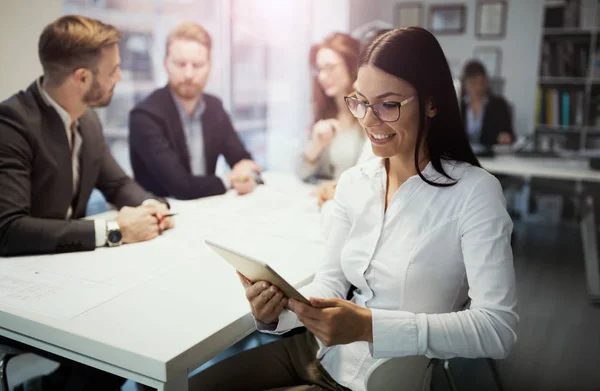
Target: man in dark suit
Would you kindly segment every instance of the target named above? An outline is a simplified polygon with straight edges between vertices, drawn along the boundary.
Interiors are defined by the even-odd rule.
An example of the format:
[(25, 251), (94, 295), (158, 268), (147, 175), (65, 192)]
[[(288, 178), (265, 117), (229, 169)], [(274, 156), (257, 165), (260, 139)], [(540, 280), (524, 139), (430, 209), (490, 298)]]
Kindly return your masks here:
[[(111, 155), (105, 144), (100, 121), (90, 107), (106, 106), (110, 102), (115, 85), (120, 79), (118, 43), (121, 35), (114, 27), (92, 19), (72, 15), (60, 18), (46, 27), (40, 37), (38, 51), (44, 75), (30, 85), (26, 91), (21, 91), (0, 104), (0, 256), (90, 250), (100, 246), (114, 246), (151, 239), (174, 225), (167, 216), (169, 208), (153, 195), (145, 191), (123, 172)], [(63, 359), (59, 370), (37, 382), (37, 389), (54, 390), (116, 390), (125, 380)], [(94, 187), (99, 188), (109, 202), (121, 208), (114, 221), (96, 220), (79, 220), (84, 216), (87, 202)]]
[[(160, 231), (171, 227), (172, 222), (161, 217), (169, 212), (166, 205), (155, 200), (153, 195), (145, 191), (123, 172), (111, 155), (105, 144), (99, 119), (89, 107), (106, 106), (110, 101), (115, 85), (120, 79), (118, 43), (120, 35), (114, 28), (86, 18), (71, 16), (62, 18), (47, 27), (40, 37), (39, 50), (44, 76), (32, 83), (26, 91), (21, 91), (0, 104), (0, 202), (0, 255), (16, 255), (30, 253), (52, 253), (70, 251), (92, 250), (99, 246), (141, 241), (156, 237)], [(100, 188), (107, 200), (121, 209), (114, 222), (78, 220), (85, 215), (86, 204), (94, 187)], [(113, 238), (122, 240), (109, 241), (108, 232), (115, 231)]]
[[(130, 157), (136, 180), (148, 190), (160, 196), (168, 196), (180, 199), (192, 199), (224, 193), (231, 186), (241, 195), (253, 190), (260, 170), (244, 147), (219, 99), (203, 92), (210, 72), (211, 64), (210, 56), (211, 38), (201, 26), (191, 22), (181, 23), (168, 37), (164, 65), (169, 77), (168, 86), (156, 90), (136, 106), (130, 113), (129, 130)], [(221, 153), (232, 168), (231, 174), (226, 177), (214, 176), (217, 159)]]

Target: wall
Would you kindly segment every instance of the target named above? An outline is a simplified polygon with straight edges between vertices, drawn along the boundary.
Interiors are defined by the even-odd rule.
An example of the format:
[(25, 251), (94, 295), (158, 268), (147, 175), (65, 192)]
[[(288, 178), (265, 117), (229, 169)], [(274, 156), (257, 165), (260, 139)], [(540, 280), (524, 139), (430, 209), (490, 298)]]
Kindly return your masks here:
[(382, 2), (378, 0), (349, 0), (349, 25), (350, 31), (353, 31), (364, 24), (381, 18), (381, 6)]
[[(473, 49), (477, 46), (499, 46), (502, 50), (501, 76), (505, 78), (504, 95), (513, 105), (515, 109), (515, 131), (520, 134), (528, 134), (533, 131), (534, 123), (535, 97), (537, 81), (542, 20), (543, 16), (543, 0), (507, 0), (508, 8), (507, 29), (505, 38), (501, 40), (478, 40), (475, 36), (475, 17), (477, 0), (423, 0), (426, 21), (428, 16), (428, 5), (433, 4), (454, 4), (459, 3), (467, 5), (467, 18), (466, 33), (459, 35), (437, 37), (455, 73), (460, 73), (463, 64), (472, 57)], [(351, 28), (354, 28), (373, 19), (372, 7), (379, 11), (377, 18), (393, 24), (393, 16), (395, 5), (402, 2), (414, 2), (414, 0), (380, 0), (376, 3), (365, 0), (352, 0), (350, 14)]]
[(16, 92), (27, 87), (42, 72), (37, 53), (37, 44), (39, 36), (44, 27), (55, 19), (61, 16), (63, 12), (63, 0), (0, 0), (0, 8), (1, 12), (0, 27), (0, 76), (0, 102)]
[(349, 32), (349, 0), (273, 1), (274, 14), (270, 22), (268, 35), (273, 43), (269, 65), (269, 100), (267, 146), (267, 167), (272, 170), (281, 171), (294, 171), (298, 163), (308, 137), (312, 121), (312, 113), (310, 109), (311, 79), (308, 61), (310, 45), (321, 41), (332, 32)]

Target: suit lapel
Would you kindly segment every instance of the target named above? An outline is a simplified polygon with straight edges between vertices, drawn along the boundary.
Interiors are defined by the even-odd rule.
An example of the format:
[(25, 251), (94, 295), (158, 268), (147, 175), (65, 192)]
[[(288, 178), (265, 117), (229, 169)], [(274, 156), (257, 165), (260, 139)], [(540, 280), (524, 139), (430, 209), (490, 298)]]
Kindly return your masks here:
[[(58, 113), (43, 96), (40, 90), (41, 79), (32, 84), (29, 89), (36, 101), (41, 111), (42, 115), (41, 119), (42, 123), (42, 129), (50, 135), (47, 139), (46, 147), (47, 147), (51, 156), (55, 157), (58, 167), (65, 167), (60, 169), (61, 174), (58, 180), (58, 186), (61, 190), (60, 200), (61, 206), (61, 214), (66, 215), (68, 208), (72, 205), (73, 197), (73, 184), (72, 165), (70, 148), (64, 124)], [(75, 209), (72, 210), (74, 215)]]
[(94, 132), (90, 124), (86, 121), (81, 121), (80, 123), (79, 130), (82, 140), (79, 156), (79, 186), (78, 186), (73, 205), (73, 212), (74, 218), (84, 214), (87, 206), (88, 196), (95, 184), (96, 176), (92, 172), (94, 157), (98, 154), (93, 150), (100, 144), (94, 141)]

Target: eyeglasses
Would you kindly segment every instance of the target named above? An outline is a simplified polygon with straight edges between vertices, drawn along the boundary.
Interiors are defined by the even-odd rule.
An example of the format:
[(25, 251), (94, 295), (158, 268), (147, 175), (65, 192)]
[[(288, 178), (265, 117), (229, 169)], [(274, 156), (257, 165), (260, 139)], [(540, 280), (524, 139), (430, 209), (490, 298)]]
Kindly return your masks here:
[(313, 76), (317, 76), (322, 72), (329, 74), (329, 75), (332, 74), (341, 63), (329, 63), (331, 64), (326, 64), (321, 67), (316, 67), (311, 68), (311, 72)]
[(386, 101), (373, 104), (368, 104), (351, 96), (346, 96), (344, 99), (349, 110), (354, 117), (358, 119), (363, 119), (366, 115), (368, 108), (370, 107), (375, 115), (383, 122), (396, 122), (400, 117), (400, 108), (414, 100), (414, 96), (408, 98), (400, 102), (388, 102)]

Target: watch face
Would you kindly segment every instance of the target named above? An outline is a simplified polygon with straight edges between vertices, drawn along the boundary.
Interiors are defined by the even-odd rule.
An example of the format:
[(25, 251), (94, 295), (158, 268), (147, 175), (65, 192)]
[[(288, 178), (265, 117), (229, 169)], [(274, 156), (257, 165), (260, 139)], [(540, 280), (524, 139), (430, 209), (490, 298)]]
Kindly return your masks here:
[(122, 237), (122, 235), (120, 231), (116, 231), (116, 230), (114, 231), (110, 231), (108, 235), (108, 241), (111, 243), (118, 243), (121, 241)]

